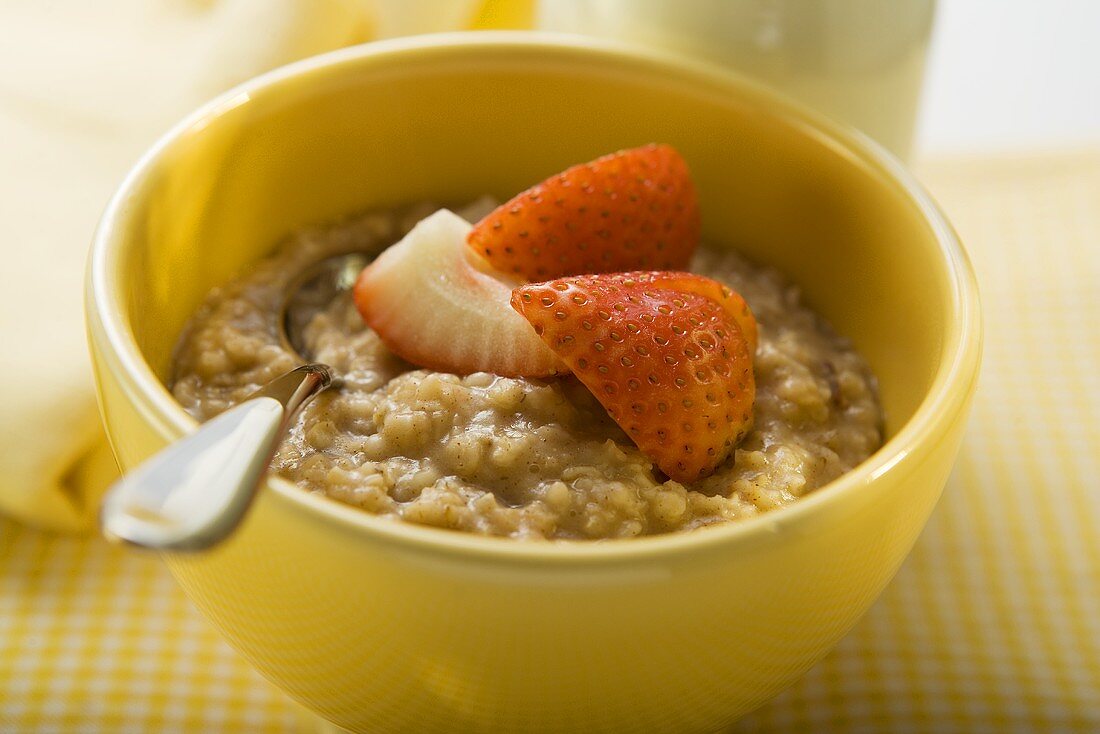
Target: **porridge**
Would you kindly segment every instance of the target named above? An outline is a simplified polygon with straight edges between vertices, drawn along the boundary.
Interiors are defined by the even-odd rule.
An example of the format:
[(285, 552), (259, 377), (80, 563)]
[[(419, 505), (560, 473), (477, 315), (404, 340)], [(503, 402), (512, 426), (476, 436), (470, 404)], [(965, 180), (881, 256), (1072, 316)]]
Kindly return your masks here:
[[(735, 254), (702, 248), (691, 268), (726, 283), (746, 297), (761, 326), (755, 362), (757, 388), (753, 427), (730, 460), (708, 478), (686, 485), (663, 478), (576, 378), (526, 379), (479, 373), (461, 376), (419, 369), (393, 355), (363, 323), (349, 297), (343, 295), (315, 316), (305, 332), (311, 355), (344, 377), (343, 388), (323, 393), (304, 408), (273, 462), (274, 471), (308, 489), (369, 511), (429, 525), (512, 537), (579, 538), (622, 537), (676, 531), (757, 514), (789, 503), (851, 469), (879, 446), (881, 417), (873, 378), (861, 357), (799, 301), (798, 292), (773, 271), (754, 266)], [(396, 240), (430, 208), (418, 208), (401, 214), (374, 213), (339, 224), (302, 231), (284, 243), (277, 254), (240, 279), (214, 292), (195, 316), (178, 350), (173, 393), (191, 414), (203, 421), (235, 404), (268, 381), (299, 364), (277, 338), (277, 314), (286, 284), (306, 266), (328, 254), (352, 250), (377, 251)]]
[[(703, 477), (677, 481), (660, 471), (582, 381), (570, 373), (541, 377), (507, 377), (482, 370), (460, 375), (416, 366), (397, 356), (363, 320), (349, 292), (317, 307), (304, 332), (310, 358), (331, 366), (343, 384), (320, 394), (301, 411), (272, 462), (272, 471), (304, 488), (387, 518), (450, 529), (522, 539), (605, 539), (675, 532), (752, 516), (790, 503), (855, 467), (881, 444), (882, 417), (872, 373), (852, 347), (800, 301), (799, 292), (774, 271), (751, 264), (735, 253), (702, 247), (693, 255), (691, 270), (729, 286), (746, 299), (759, 325), (758, 347), (749, 359), (755, 376), (755, 401), (739, 442)], [(435, 207), (415, 206), (389, 212), (375, 212), (297, 232), (250, 272), (211, 293), (187, 327), (177, 349), (172, 392), (195, 418), (208, 420), (300, 362), (281, 343), (276, 319), (287, 285), (307, 266), (331, 254), (353, 251), (378, 253), (398, 240)]]

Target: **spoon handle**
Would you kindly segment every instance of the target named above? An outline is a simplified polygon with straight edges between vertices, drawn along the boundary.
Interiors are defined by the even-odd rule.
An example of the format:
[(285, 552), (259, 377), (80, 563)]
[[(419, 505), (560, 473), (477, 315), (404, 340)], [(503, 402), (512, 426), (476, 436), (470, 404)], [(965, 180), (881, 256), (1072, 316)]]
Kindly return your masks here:
[(100, 526), (106, 538), (156, 550), (197, 551), (210, 548), (228, 536), (240, 524), (262, 481), (275, 450), (298, 409), (332, 383), (331, 371), (324, 365), (310, 363), (276, 378), (244, 401), (200, 426), (197, 430), (159, 452), (115, 483), (109, 490), (100, 508)]

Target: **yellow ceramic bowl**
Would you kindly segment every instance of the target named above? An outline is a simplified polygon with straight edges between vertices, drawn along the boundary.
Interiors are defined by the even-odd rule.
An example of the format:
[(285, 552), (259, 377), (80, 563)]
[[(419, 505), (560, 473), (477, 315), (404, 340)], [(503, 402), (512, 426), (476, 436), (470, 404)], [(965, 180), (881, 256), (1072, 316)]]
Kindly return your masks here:
[(612, 46), (523, 34), (434, 36), (355, 48), (299, 63), (257, 79), (211, 103), (163, 138), (131, 172), (103, 218), (91, 255), (87, 312), (103, 414), (119, 461), (126, 469), (196, 426), (163, 386), (178, 333), (206, 292), (269, 251), (278, 238), (298, 226), (370, 207), (424, 199), (459, 200), (488, 192), (503, 198), (570, 164), (651, 140), (671, 143), (684, 153), (698, 181), (706, 238), (780, 267), (805, 289), (807, 300), (858, 346), (880, 378), (890, 440), (862, 466), (791, 507), (750, 520), (683, 534), (606, 543), (530, 544), (454, 533), (383, 520), (272, 479), (239, 533), (213, 553), (165, 558), (186, 592), (233, 646), (279, 688), (332, 722), (356, 731), (700, 731), (716, 729), (778, 693), (827, 652), (869, 607), (909, 551), (942, 490), (959, 442), (980, 359), (979, 316), (972, 270), (944, 217), (912, 178), (879, 148), (741, 79)]

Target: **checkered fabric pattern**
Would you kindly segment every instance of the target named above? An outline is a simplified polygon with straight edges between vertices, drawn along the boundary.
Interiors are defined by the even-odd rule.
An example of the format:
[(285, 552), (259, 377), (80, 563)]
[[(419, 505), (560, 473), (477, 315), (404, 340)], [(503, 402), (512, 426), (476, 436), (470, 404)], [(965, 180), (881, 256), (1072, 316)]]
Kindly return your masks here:
[(979, 278), (986, 329), (985, 356), (972, 416), (958, 462), (939, 506), (908, 561), (874, 608), (833, 653), (790, 690), (740, 723), (738, 731), (1035, 732), (1100, 732), (1100, 152), (1020, 159), (931, 163), (919, 171), (966, 244)]
[(76, 538), (39, 533), (5, 521), (0, 526), (0, 732), (294, 732), (296, 706), (249, 668), (195, 611), (156, 556), (112, 546), (96, 537)]
[[(834, 652), (791, 689), (738, 724), (734, 731), (939, 732), (1100, 732), (1100, 150), (1023, 160), (953, 161), (925, 165), (921, 174), (947, 210), (969, 248), (981, 283), (987, 326), (986, 362), (963, 452), (938, 509), (908, 562), (878, 604)], [(201, 621), (156, 559), (109, 546), (98, 540), (54, 537), (0, 521), (0, 732), (290, 732), (296, 728), (296, 708), (259, 678)]]

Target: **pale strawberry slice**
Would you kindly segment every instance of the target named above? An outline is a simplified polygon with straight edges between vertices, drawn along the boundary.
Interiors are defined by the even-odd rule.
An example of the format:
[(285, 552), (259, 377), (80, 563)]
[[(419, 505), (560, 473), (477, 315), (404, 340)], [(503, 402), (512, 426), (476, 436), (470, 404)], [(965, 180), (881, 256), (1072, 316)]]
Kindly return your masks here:
[(677, 151), (668, 145), (649, 145), (612, 154), (565, 170), (513, 198), (480, 221), (469, 235), (468, 243), (497, 269), (530, 280), (545, 280), (567, 275), (644, 270), (681, 270), (687, 267), (699, 241), (700, 223), (697, 195), (686, 164)]
[(547, 376), (568, 370), (538, 337), (527, 322), (509, 306), (511, 286), (505, 283), (506, 275), (495, 273), (466, 246), (465, 239), (472, 225), (448, 210), (440, 210), (418, 223), (403, 239), (386, 250), (362, 271), (354, 287), (354, 302), (367, 325), (374, 330), (390, 350), (407, 361), (428, 368), (462, 374), (484, 370), (507, 376)]
[[(512, 294), (511, 305), (529, 321), (546, 344), (564, 361), (645, 454), (669, 477), (682, 482), (694, 481), (714, 471), (751, 427), (755, 389), (751, 348), (738, 319), (720, 303), (697, 292), (711, 289), (681, 273), (622, 273), (572, 277), (517, 287)], [(672, 289), (666, 286), (690, 282), (691, 290)]]

